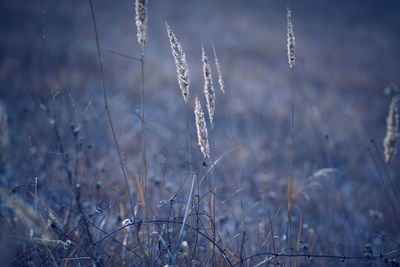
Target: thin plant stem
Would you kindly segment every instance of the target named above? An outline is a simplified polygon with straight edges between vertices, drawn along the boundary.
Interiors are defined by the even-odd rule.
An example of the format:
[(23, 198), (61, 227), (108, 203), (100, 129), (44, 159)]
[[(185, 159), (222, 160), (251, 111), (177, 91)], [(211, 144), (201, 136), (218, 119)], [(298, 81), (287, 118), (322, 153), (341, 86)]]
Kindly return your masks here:
[[(268, 215), (270, 227), (271, 234), (272, 236), (272, 240), (274, 251), (275, 254), (279, 253), (278, 252), (275, 240), (275, 236), (274, 234), (272, 222), (269, 209), (268, 210)], [(278, 265), (277, 264), (277, 259), (275, 256), (274, 261), (274, 266)]]
[(199, 222), (199, 214), (200, 196), (200, 186), (199, 179), (195, 179), (197, 180), (197, 199), (195, 213), (196, 211), (196, 221), (195, 238), (195, 242), (193, 252), (191, 257), (190, 260), (192, 262), (195, 255), (195, 254), (197, 247), (198, 240)]
[[(189, 102), (188, 100), (185, 104), (186, 114), (186, 135), (187, 143), (189, 170), (189, 175), (190, 177), (194, 177), (193, 168), (192, 155), (191, 144), (192, 144), (190, 135), (189, 118)], [(193, 198), (195, 197), (191, 194), (190, 193), (191, 198)], [(191, 199), (191, 202), (194, 203), (194, 199)], [(190, 255), (190, 251), (189, 249), (189, 253)], [(189, 254), (189, 258), (190, 260), (190, 256)]]
[(145, 132), (145, 123), (144, 102), (144, 54), (142, 54), (141, 57), (141, 128), (141, 175), (143, 188), (145, 189), (145, 196), (147, 193), (147, 173), (146, 164), (147, 166), (146, 159), (146, 153)]
[(396, 208), (394, 204), (395, 201), (393, 201), (388, 189), (387, 190), (387, 185), (385, 181), (384, 177), (379, 168), (378, 165), (377, 161), (373, 156), (370, 148), (368, 146), (367, 150), (370, 157), (374, 164), (375, 168), (376, 169), (381, 182), (378, 182), (378, 184), (380, 184), (382, 192), (382, 194), (386, 196), (389, 203), (391, 205), (393, 214), (395, 219), (397, 223), (397, 225), (400, 225), (400, 221), (396, 211)]
[(184, 217), (179, 235), (177, 247), (173, 258), (173, 265), (175, 265), (176, 256), (181, 242), (184, 230), (184, 229), (189, 212), (190, 204), (192, 199), (192, 195), (194, 188), (196, 177), (194, 174), (192, 177), (192, 181), (190, 193), (189, 195), (187, 204)]
[(140, 62), (143, 60), (141, 58), (133, 57), (129, 55), (119, 52), (108, 49), (107, 51), (112, 54), (116, 55), (132, 60)]
[(35, 214), (38, 215), (38, 205), (37, 201), (38, 197), (38, 177), (35, 177)]
[(135, 219), (135, 215), (134, 210), (133, 203), (130, 192), (128, 180), (121, 152), (119, 143), (116, 134), (113, 124), (109, 109), (108, 100), (106, 92), (105, 82), (102, 61), (101, 52), (96, 21), (92, 0), (89, 0), (91, 10), (91, 14), (94, 27), (95, 36), (96, 42), (97, 52), (99, 68), (103, 93), (103, 97), (105, 109), (108, 121), (112, 134), (114, 142), (115, 147), (117, 152), (126, 188), (128, 195), (129, 202), (133, 218)]
[(395, 192), (398, 192), (397, 188), (394, 183), (393, 184), (392, 178), (387, 167), (387, 165), (384, 160), (381, 153), (380, 154), (380, 150), (377, 145), (373, 138), (372, 140), (371, 138), (371, 143), (373, 143), (377, 155), (385, 172), (388, 182), (389, 180), (390, 186), (394, 194), (398, 205), (400, 205), (400, 202), (398, 194)]
[(229, 123), (230, 131), (232, 142), (233, 147), (234, 147), (236, 143), (235, 140), (233, 132), (232, 119), (231, 113), (232, 115), (232, 113), (229, 105), (227, 91), (224, 96), (226, 108), (228, 113)]
[(185, 104), (186, 114), (186, 134), (188, 150), (189, 171), (189, 175), (192, 176), (193, 176), (193, 164), (192, 159), (191, 142), (190, 132), (189, 129), (190, 129), (189, 124), (189, 103), (187, 103)]
[[(91, 248), (92, 247), (97, 245), (111, 236), (115, 233), (121, 231), (121, 230), (131, 226), (136, 226), (136, 228), (139, 223), (137, 222), (133, 222), (130, 224), (128, 224), (124, 226), (119, 227), (111, 231), (106, 235), (100, 238), (93, 244), (84, 251), (80, 257), (82, 257), (86, 255)], [(176, 225), (182, 224), (183, 222), (175, 220), (174, 220), (173, 220), (151, 219), (151, 220), (140, 222), (140, 224), (163, 224), (170, 223)], [(189, 224), (185, 224), (185, 227), (193, 231), (196, 231), (198, 235), (202, 236), (206, 241), (213, 243), (213, 240), (205, 233), (204, 233), (198, 229), (193, 228)], [(215, 243), (215, 246), (219, 251), (229, 266), (233, 266), (233, 265), (229, 259), (228, 255), (226, 254), (224, 249), (217, 243)]]
[[(147, 203), (149, 203), (148, 199), (147, 176), (147, 168), (146, 153), (145, 130), (145, 121), (144, 98), (145, 90), (144, 75), (144, 66), (145, 52), (144, 45), (142, 42), (141, 49), (141, 59), (140, 63), (141, 67), (141, 169), (142, 185), (144, 189), (144, 197)], [(145, 212), (146, 220), (148, 220), (148, 206), (146, 203), (145, 208)], [(149, 224), (146, 225), (147, 236), (150, 236), (150, 231)], [(148, 249), (150, 249), (150, 239), (148, 239), (148, 245)]]
[[(291, 121), (291, 127), (290, 136), (291, 140), (290, 149), (290, 174), (289, 195), (289, 200), (291, 206), (292, 201), (292, 197), (293, 173), (294, 151), (294, 115), (295, 117), (294, 108), (294, 75), (293, 68), (291, 68)], [(290, 254), (291, 252), (291, 238), (292, 224), (291, 226), (292, 219), (291, 208), (290, 208), (288, 221), (289, 225), (288, 236), (288, 246), (290, 250)], [(291, 266), (291, 258), (289, 258), (289, 263)]]
[[(214, 168), (211, 168), (211, 173), (210, 177), (211, 183), (210, 181), (211, 187), (211, 191), (209, 187), (210, 197), (210, 212), (212, 215), (215, 209), (214, 204), (212, 200), (215, 199), (213, 195), (214, 195)], [(215, 148), (214, 135), (214, 130), (215, 124), (214, 127), (211, 127), (210, 136), (211, 134), (211, 139), (210, 156), (210, 160), (211, 164), (214, 164), (213, 157), (214, 152)], [(216, 235), (215, 234), (215, 221), (213, 217), (212, 217), (210, 222), (212, 231), (213, 233), (213, 241), (215, 242)], [(214, 265), (215, 259), (215, 247), (213, 243), (212, 252), (212, 261)]]

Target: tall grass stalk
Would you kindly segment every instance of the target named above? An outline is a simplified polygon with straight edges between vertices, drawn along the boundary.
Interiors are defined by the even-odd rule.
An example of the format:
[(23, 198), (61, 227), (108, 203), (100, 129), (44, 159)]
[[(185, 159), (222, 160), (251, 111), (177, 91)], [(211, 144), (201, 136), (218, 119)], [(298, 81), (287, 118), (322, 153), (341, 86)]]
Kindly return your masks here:
[(90, 4), (92, 20), (94, 27), (95, 38), (97, 51), (97, 55), (100, 75), (101, 79), (101, 83), (103, 92), (103, 97), (105, 109), (108, 121), (112, 134), (114, 142), (114, 145), (116, 149), (118, 156), (122, 173), (126, 187), (127, 192), (130, 206), (133, 218), (135, 218), (135, 215), (133, 203), (130, 192), (128, 180), (121, 152), (119, 143), (117, 138), (112, 119), (110, 114), (107, 95), (106, 91), (104, 75), (102, 61), (100, 45), (99, 40), (97, 27), (94, 9), (93, 5), (92, 0), (89, 1)]
[(189, 171), (190, 178), (193, 174), (192, 159), (191, 144), (191, 140), (189, 128), (189, 72), (186, 60), (186, 56), (181, 45), (175, 35), (172, 31), (167, 22), (166, 27), (169, 40), (177, 71), (178, 84), (179, 84), (184, 100), (185, 104), (186, 120), (186, 135), (188, 151)]
[(190, 130), (189, 121), (189, 104), (187, 103), (185, 104), (186, 116), (186, 133), (188, 152), (189, 170), (189, 176), (193, 176), (193, 166), (192, 157), (191, 142), (191, 138), (189, 128)]
[(144, 71), (145, 47), (147, 35), (147, 19), (146, 0), (136, 0), (136, 17), (137, 33), (138, 43), (140, 44), (141, 48), (140, 67), (141, 65), (141, 94), (140, 98), (141, 104), (141, 162), (141, 173), (142, 185), (144, 189), (146, 196), (147, 192), (147, 174), (146, 153), (145, 130), (145, 123), (144, 96), (145, 92)]
[(214, 44), (212, 44), (213, 51), (215, 63), (217, 68), (218, 76), (218, 81), (220, 89), (223, 95), (224, 103), (226, 108), (226, 112), (228, 113), (229, 122), (230, 132), (233, 148), (235, 145), (235, 141), (233, 133), (232, 120), (231, 116), (232, 112), (231, 113), (230, 107), (228, 101), (228, 95), (226, 91), (225, 84), (222, 78), (222, 74), (221, 67), (219, 60), (217, 56), (216, 51)]
[[(170, 43), (172, 54), (173, 55), (177, 72), (178, 83), (182, 93), (185, 105), (186, 127), (186, 134), (187, 148), (189, 168), (189, 176), (194, 178), (192, 157), (190, 129), (189, 122), (189, 103), (190, 105), (189, 96), (189, 71), (186, 60), (186, 56), (181, 45), (175, 35), (172, 31), (167, 22), (166, 27)], [(180, 235), (177, 249), (179, 248), (183, 231), (183, 224)], [(190, 201), (194, 201), (192, 198), (192, 193), (193, 189), (192, 187), (190, 195)], [(175, 262), (176, 253), (174, 256), (174, 260)], [(196, 237), (196, 243), (197, 241), (197, 235)], [(191, 184), (194, 186), (194, 183)]]
[[(145, 50), (145, 45), (147, 40), (148, 22), (148, 17), (147, 13), (146, 0), (136, 0), (135, 5), (136, 16), (135, 18), (137, 29), (137, 40), (141, 47), (141, 59), (140, 63), (141, 67), (141, 171), (142, 185), (144, 189), (144, 198), (147, 204), (148, 202), (147, 174), (146, 146), (145, 133), (145, 104), (144, 100), (145, 88), (144, 72)], [(145, 205), (145, 217), (148, 221), (148, 205)], [(149, 224), (147, 224), (146, 227), (148, 237), (150, 236)], [(148, 238), (148, 245), (148, 249), (150, 249), (150, 238)]]
[(175, 261), (177, 253), (178, 253), (179, 247), (181, 243), (185, 226), (187, 218), (189, 214), (189, 210), (192, 198), (192, 195), (194, 188), (196, 177), (194, 174), (192, 177), (192, 182), (190, 192), (187, 203), (185, 211), (184, 217), (179, 235), (177, 246), (173, 259), (173, 265), (175, 265)]
[(147, 167), (146, 152), (145, 131), (145, 120), (144, 99), (144, 95), (145, 91), (144, 86), (144, 54), (142, 54), (141, 57), (141, 159), (141, 172), (142, 184), (144, 188), (145, 195), (147, 198)]
[(38, 202), (37, 204), (38, 200), (37, 201), (38, 197), (38, 177), (35, 177), (34, 181), (35, 180), (34, 184), (35, 188), (34, 187), (35, 193), (35, 212), (37, 216), (38, 214)]
[[(287, 43), (288, 61), (290, 69), (291, 83), (291, 125), (290, 136), (291, 140), (290, 149), (290, 179), (288, 187), (289, 187), (288, 192), (289, 196), (288, 203), (288, 247), (291, 253), (291, 210), (292, 195), (293, 175), (294, 148), (294, 72), (293, 72), (295, 64), (295, 39), (293, 30), (293, 26), (291, 16), (291, 10), (287, 6)], [(291, 257), (289, 263), (291, 266)]]
[[(204, 87), (204, 92), (207, 103), (208, 112), (211, 128), (210, 132), (211, 138), (211, 142), (210, 155), (209, 160), (211, 164), (214, 164), (213, 159), (213, 154), (215, 145), (214, 140), (214, 129), (215, 123), (214, 125), (215, 107), (215, 91), (212, 82), (211, 67), (210, 69), (209, 61), (207, 55), (203, 46), (202, 47), (202, 59), (203, 65)], [(212, 183), (208, 182), (208, 190), (211, 195), (210, 202), (210, 213), (213, 213), (214, 208), (213, 204), (214, 196), (214, 183), (213, 178), (214, 168), (212, 168), (211, 173), (211, 182)], [(215, 222), (211, 218), (211, 227), (213, 234), (213, 239), (215, 244)], [(214, 263), (215, 253), (214, 255), (215, 247), (213, 244), (212, 251), (212, 260)], [(206, 168), (209, 168), (208, 163)]]
[[(210, 187), (210, 182), (208, 173), (210, 168), (209, 163), (214, 164), (210, 159), (210, 150), (209, 146), (207, 129), (203, 111), (202, 110), (200, 102), (196, 96), (195, 101), (195, 115), (198, 140), (199, 145), (204, 158), (204, 165), (206, 169), (206, 173), (205, 174), (207, 182), (207, 194), (212, 194)], [(215, 226), (211, 219), (211, 227), (213, 232), (215, 231), (214, 228)], [(213, 208), (212, 206), (211, 197), (210, 200), (210, 205), (209, 207), (211, 212)], [(213, 238), (213, 252), (215, 248), (215, 241)], [(214, 259), (214, 252), (212, 256)], [(212, 236), (215, 238), (215, 235)]]
[[(212, 84), (212, 80), (211, 71), (207, 55), (203, 46), (202, 47), (202, 58), (203, 66), (204, 88), (204, 93), (206, 100), (207, 104), (207, 108), (210, 122), (211, 130), (211, 146), (209, 155), (208, 159), (210, 160), (211, 164), (213, 164), (212, 157), (212, 152), (214, 143), (213, 142), (214, 119), (215, 103), (215, 91)], [(211, 194), (211, 190), (209, 182), (207, 182), (209, 191)], [(211, 177), (214, 176), (212, 175), (213, 171), (213, 170), (211, 172)]]

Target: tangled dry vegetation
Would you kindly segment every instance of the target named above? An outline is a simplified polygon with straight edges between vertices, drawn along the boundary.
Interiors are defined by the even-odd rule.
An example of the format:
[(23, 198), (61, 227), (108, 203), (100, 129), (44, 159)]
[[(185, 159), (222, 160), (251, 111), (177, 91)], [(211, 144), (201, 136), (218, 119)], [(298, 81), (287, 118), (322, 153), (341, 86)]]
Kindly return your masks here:
[[(301, 85), (296, 57), (302, 50), (295, 49), (296, 11), (287, 7), (287, 33), (287, 59), (288, 87), (279, 90), (287, 90), (288, 100), (285, 106), (284, 125), (265, 125), (278, 128), (284, 142), (277, 144), (281, 152), (274, 154), (281, 163), (280, 175), (258, 171), (252, 166), (246, 142), (241, 139), (241, 124), (234, 124), (229, 77), (225, 77), (224, 60), (216, 57), (219, 47), (211, 43), (198, 44), (199, 60), (202, 65), (202, 92), (193, 89), (190, 77), (198, 75), (192, 71), (180, 39), (172, 24), (165, 23), (164, 33), (169, 40), (172, 56), (167, 59), (175, 63), (177, 76), (175, 91), (169, 92), (174, 96), (177, 110), (185, 115), (166, 119), (173, 130), (166, 131), (155, 124), (147, 99), (152, 92), (150, 79), (155, 75), (147, 65), (146, 57), (151, 17), (145, 0), (135, 0), (138, 56), (134, 57), (118, 51), (107, 51), (102, 47), (101, 36), (97, 23), (96, 4), (89, 0), (93, 36), (92, 44), (96, 47), (98, 68), (96, 91), (89, 91), (86, 104), (70, 95), (57, 92), (41, 102), (36, 112), (24, 114), (34, 122), (44, 122), (45, 127), (33, 124), (29, 130), (27, 147), (8, 130), (15, 123), (8, 119), (7, 104), (0, 104), (0, 182), (1, 263), (12, 266), (236, 266), (336, 266), (342, 264), (348, 266), (399, 266), (400, 244), (400, 186), (396, 150), (398, 146), (400, 90), (392, 84), (384, 92), (392, 99), (388, 108), (386, 137), (382, 141), (372, 139), (362, 152), (369, 161), (366, 166), (375, 174), (360, 184), (348, 182), (365, 165), (349, 164), (351, 170), (343, 168), (329, 137), (319, 130), (308, 134), (296, 127), (297, 113), (308, 97)], [(111, 84), (105, 82), (108, 73), (103, 65), (106, 52), (137, 66), (137, 89), (140, 106), (127, 122), (113, 112), (115, 101), (109, 99)], [(318, 154), (325, 163), (322, 169), (299, 164), (308, 154), (299, 140), (305, 136), (322, 144)], [(135, 135), (135, 148), (125, 146), (131, 135)], [(9, 180), (18, 174), (26, 177), (16, 184)], [(257, 114), (251, 114), (244, 121), (256, 119)], [(134, 128), (119, 128), (125, 124), (135, 124)], [(266, 152), (259, 148), (257, 157)], [(166, 145), (164, 135), (171, 137)], [(20, 153), (26, 154), (20, 161)]]

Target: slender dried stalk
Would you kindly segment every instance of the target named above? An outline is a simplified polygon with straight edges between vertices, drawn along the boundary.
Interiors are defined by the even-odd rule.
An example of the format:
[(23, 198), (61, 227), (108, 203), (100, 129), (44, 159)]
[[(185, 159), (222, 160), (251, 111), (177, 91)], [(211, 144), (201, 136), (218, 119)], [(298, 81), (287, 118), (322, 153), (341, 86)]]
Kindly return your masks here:
[(141, 162), (141, 174), (143, 185), (145, 189), (145, 194), (147, 194), (147, 164), (146, 155), (145, 124), (145, 119), (144, 98), (145, 91), (144, 80), (144, 55), (142, 55), (141, 62), (141, 155), (142, 159)]
[[(212, 82), (211, 70), (205, 50), (203, 46), (202, 47), (203, 74), (204, 76), (204, 91), (207, 102), (207, 106), (211, 127), (211, 151), (209, 156), (212, 166), (213, 164), (214, 140), (214, 123), (213, 123), (215, 107), (215, 91), (213, 87)], [(216, 237), (215, 232), (215, 228), (214, 205), (214, 198), (215, 194), (213, 182), (213, 168), (211, 171), (211, 187), (214, 192), (209, 191), (211, 193), (210, 206), (210, 211), (212, 216), (211, 218), (210, 225), (212, 230), (213, 236), (213, 240), (214, 242)], [(215, 262), (215, 247), (213, 244), (212, 249), (212, 262)], [(221, 90), (223, 90), (223, 84), (220, 73), (220, 70), (218, 70), (219, 80), (222, 84)], [(210, 182), (207, 174), (207, 185), (209, 190), (210, 190)], [(217, 69), (219, 69), (218, 59), (216, 58)], [(213, 45), (214, 56), (216, 56), (215, 49)]]
[(133, 218), (135, 218), (133, 203), (130, 192), (129, 185), (124, 162), (122, 158), (122, 155), (119, 144), (113, 124), (109, 109), (108, 100), (106, 92), (104, 73), (103, 68), (102, 61), (101, 52), (98, 34), (96, 21), (93, 4), (92, 0), (90, 0), (90, 5), (93, 25), (94, 27), (95, 38), (97, 51), (97, 55), (99, 67), (99, 71), (100, 75), (103, 94), (104, 105), (106, 113), (110, 127), (114, 141), (114, 143), (118, 156), (126, 188), (132, 213)]
[[(274, 251), (275, 254), (278, 254), (278, 251), (275, 240), (275, 236), (274, 234), (272, 222), (269, 209), (268, 210), (268, 215), (270, 228), (272, 240)], [(275, 256), (275, 261), (274, 266), (278, 265), (277, 264), (277, 260)]]
[(212, 83), (211, 70), (209, 65), (208, 58), (204, 49), (204, 47), (202, 47), (202, 57), (203, 65), (204, 85), (204, 91), (207, 102), (207, 108), (208, 110), (211, 127), (212, 129), (214, 126), (213, 119), (214, 115), (215, 105), (215, 92)]
[(400, 103), (400, 95), (397, 95), (393, 97), (390, 105), (389, 112), (387, 119), (387, 131), (386, 136), (384, 139), (384, 146), (385, 162), (388, 163), (390, 162), (396, 153), (396, 142), (397, 134), (399, 126), (399, 114), (397, 105)]
[(204, 114), (202, 110), (201, 105), (197, 97), (195, 99), (195, 116), (196, 124), (198, 139), (198, 143), (202, 152), (205, 160), (209, 158), (209, 149), (208, 136), (205, 118), (204, 119)]
[[(140, 62), (141, 66), (141, 159), (141, 174), (142, 182), (144, 189), (144, 199), (147, 199), (147, 168), (146, 151), (145, 128), (145, 119), (144, 96), (145, 92), (144, 77), (144, 65), (145, 51), (145, 47), (147, 36), (147, 22), (148, 18), (147, 15), (146, 0), (136, 0), (136, 17), (137, 33), (138, 41), (141, 45), (141, 58)], [(144, 205), (146, 219), (148, 219), (148, 207)], [(150, 233), (149, 225), (146, 225), (148, 237)], [(150, 240), (148, 240), (148, 248), (150, 245)], [(148, 256), (146, 252), (146, 256)]]
[(190, 192), (187, 203), (185, 211), (184, 217), (179, 235), (177, 246), (175, 253), (173, 257), (173, 265), (175, 265), (175, 262), (176, 256), (178, 252), (179, 247), (181, 244), (182, 239), (185, 225), (189, 214), (189, 210), (192, 199), (192, 194), (194, 190), (195, 181), (196, 179), (196, 175), (193, 175), (192, 178), (192, 183)]
[[(181, 90), (185, 104), (186, 114), (186, 135), (188, 151), (189, 171), (190, 176), (194, 177), (193, 172), (192, 160), (191, 141), (190, 133), (189, 128), (189, 80), (188, 73), (189, 73), (185, 54), (180, 43), (179, 42), (169, 26), (166, 22), (166, 28), (170, 43), (172, 54), (174, 58), (177, 71), (177, 75), (179, 86)], [(183, 226), (182, 224), (178, 245), (179, 247), (182, 236), (183, 230)], [(190, 201), (192, 201), (192, 193), (193, 187), (190, 194)], [(175, 262), (176, 253), (174, 256), (174, 260)]]
[(61, 240), (53, 239), (53, 240), (41, 238), (34, 238), (31, 240), (35, 243), (46, 245), (52, 247), (62, 246), (65, 250), (66, 250), (71, 247), (72, 242), (69, 240), (68, 240), (65, 242)]
[(294, 35), (292, 22), (291, 17), (291, 11), (288, 7), (287, 12), (287, 42), (288, 58), (288, 62), (291, 69), (293, 69), (293, 68), (295, 64), (295, 39)]
[(212, 45), (213, 49), (214, 56), (218, 74), (218, 84), (219, 82), (221, 92), (225, 95), (225, 87), (224, 82), (222, 78), (222, 74), (220, 65), (216, 52), (214, 45)]
[(48, 227), (46, 221), (42, 217), (38, 216), (33, 208), (18, 197), (9, 195), (4, 189), (0, 188), (0, 195), (3, 200), (14, 210), (18, 217), (20, 217), (27, 225), (29, 227), (46, 239), (53, 239), (53, 233), (49, 232)]
[(4, 104), (0, 102), (0, 166), (5, 157), (6, 153), (5, 152), (6, 148), (8, 145), (9, 141), (9, 137), (7, 120), (7, 114), (6, 109)]
[(175, 35), (170, 28), (170, 27), (166, 22), (166, 26), (169, 39), (172, 51), (172, 54), (174, 58), (177, 71), (178, 82), (186, 105), (187, 103), (188, 105), (189, 92), (189, 88), (188, 67), (186, 61), (186, 57), (181, 45), (178, 41)]
[(137, 29), (137, 38), (138, 42), (141, 46), (141, 51), (142, 55), (144, 55), (144, 51), (145, 45), (147, 38), (147, 31), (148, 29), (147, 24), (148, 20), (147, 15), (146, 0), (136, 0), (135, 8), (136, 12), (136, 16), (135, 18)]
[[(291, 16), (291, 11), (288, 6), (287, 11), (287, 40), (288, 60), (289, 66), (291, 70), (291, 126), (290, 135), (291, 141), (290, 154), (290, 171), (289, 173), (290, 179), (288, 179), (288, 247), (291, 248), (292, 238), (292, 219), (291, 221), (292, 214), (291, 210), (292, 200), (292, 192), (294, 160), (294, 71), (293, 73), (295, 62), (295, 39), (293, 31), (293, 26)], [(289, 265), (291, 265), (291, 257), (289, 260)]]
[(299, 225), (298, 236), (296, 249), (299, 250), (300, 248), (301, 235), (302, 231), (302, 218), (303, 220), (302, 214), (300, 218)]
[(212, 45), (213, 49), (214, 56), (218, 74), (218, 80), (220, 87), (221, 92), (223, 93), (223, 97), (226, 105), (225, 106), (227, 110), (227, 113), (229, 117), (229, 125), (232, 142), (233, 146), (235, 146), (235, 142), (233, 133), (232, 120), (232, 113), (230, 109), (230, 105), (228, 103), (228, 95), (225, 89), (225, 84), (222, 78), (222, 73), (220, 64), (216, 52), (214, 45)]

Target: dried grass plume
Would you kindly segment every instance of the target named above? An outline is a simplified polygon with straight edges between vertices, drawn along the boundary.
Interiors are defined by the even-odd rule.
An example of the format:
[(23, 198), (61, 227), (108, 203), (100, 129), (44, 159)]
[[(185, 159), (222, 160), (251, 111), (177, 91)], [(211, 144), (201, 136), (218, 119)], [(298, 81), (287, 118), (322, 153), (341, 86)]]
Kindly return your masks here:
[(147, 24), (148, 20), (147, 15), (146, 0), (136, 0), (135, 9), (136, 13), (135, 22), (136, 20), (137, 32), (137, 39), (139, 44), (141, 44), (142, 54), (143, 56), (144, 54), (144, 49), (147, 38), (147, 31), (148, 29)]
[(202, 47), (202, 57), (203, 65), (204, 85), (204, 91), (207, 102), (207, 108), (208, 110), (211, 127), (212, 128), (214, 127), (213, 118), (214, 118), (215, 102), (215, 92), (212, 83), (211, 71), (206, 53), (204, 47)]
[(287, 40), (288, 60), (289, 66), (292, 70), (295, 64), (295, 39), (293, 30), (293, 26), (291, 16), (291, 11), (288, 7), (287, 10)]
[(211, 47), (213, 47), (213, 51), (215, 60), (215, 63), (217, 68), (218, 76), (218, 80), (220, 87), (221, 92), (225, 95), (225, 87), (224, 82), (222, 78), (222, 76), (220, 64), (218, 58), (216, 54), (216, 51), (214, 45)]
[(398, 132), (399, 124), (399, 113), (397, 105), (400, 103), (400, 95), (395, 95), (392, 99), (389, 110), (389, 113), (387, 119), (387, 131), (386, 136), (384, 139), (384, 151), (385, 159), (386, 163), (389, 163), (392, 159), (396, 153), (396, 140)]
[(197, 97), (195, 99), (195, 111), (194, 109), (195, 114), (195, 118), (197, 131), (198, 139), (198, 143), (205, 159), (209, 158), (209, 149), (208, 136), (205, 118), (202, 110), (201, 105)]
[(186, 105), (188, 102), (189, 92), (189, 88), (188, 67), (186, 61), (186, 57), (184, 52), (174, 33), (172, 31), (167, 23), (166, 24), (167, 31), (172, 51), (172, 54), (174, 58), (177, 71), (178, 82), (183, 95), (184, 100)]

